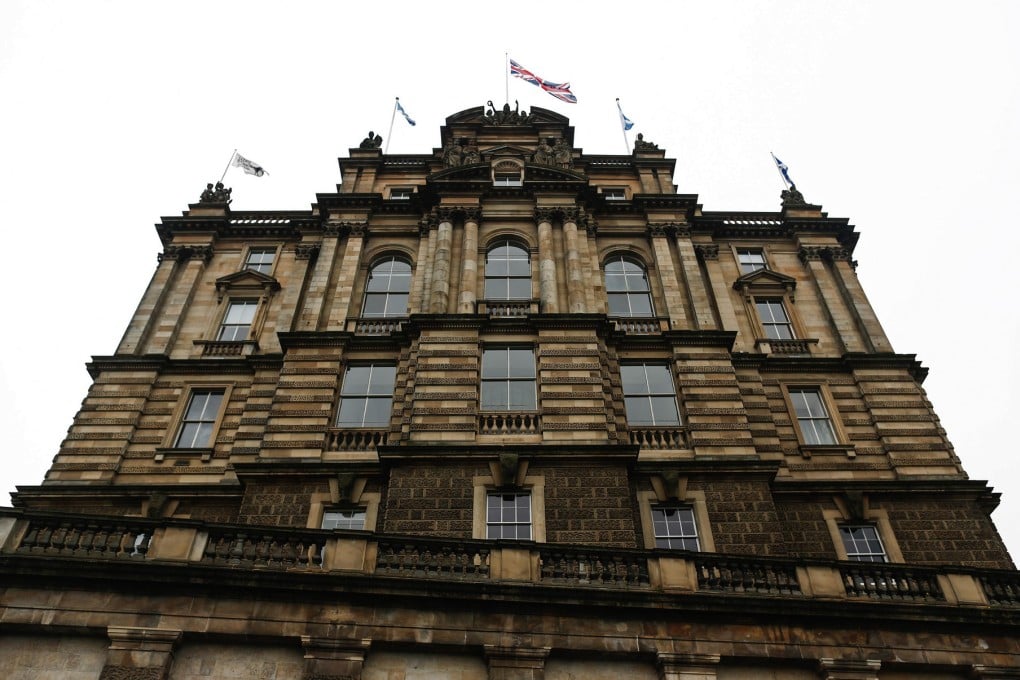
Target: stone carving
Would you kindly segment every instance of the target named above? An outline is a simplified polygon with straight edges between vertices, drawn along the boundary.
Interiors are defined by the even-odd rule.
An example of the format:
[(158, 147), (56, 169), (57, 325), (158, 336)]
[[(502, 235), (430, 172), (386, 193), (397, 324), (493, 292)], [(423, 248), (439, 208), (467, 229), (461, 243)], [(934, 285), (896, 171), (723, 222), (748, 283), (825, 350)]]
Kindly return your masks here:
[(570, 168), (572, 165), (572, 153), (570, 148), (565, 139), (560, 138), (555, 142), (554, 157), (554, 162), (556, 166), (563, 168)]
[(694, 248), (696, 255), (703, 260), (718, 260), (719, 246), (716, 244), (696, 244)]
[(795, 184), (791, 184), (788, 190), (781, 191), (782, 207), (803, 206), (807, 205), (807, 204), (801, 192), (797, 190)]
[(381, 149), (383, 138), (379, 135), (370, 130), (367, 136), (360, 144), (360, 149)]
[(213, 183), (208, 183), (206, 188), (200, 196), (199, 203), (229, 204), (232, 200), (231, 196), (232, 188), (225, 188), (222, 182), (217, 182), (214, 187)]
[(481, 157), (477, 147), (473, 141), (469, 141), (466, 145), (463, 145), (464, 149), (463, 156), (463, 164), (466, 165), (475, 164), (481, 162)]
[(564, 168), (570, 168), (572, 165), (572, 153), (570, 148), (565, 139), (549, 137), (540, 140), (535, 152), (532, 157), (532, 163)]
[(648, 223), (649, 234), (653, 237), (664, 237), (675, 233), (679, 225), (676, 223), (669, 222), (665, 223)]
[(502, 110), (497, 110), (491, 100), (486, 103), (490, 107), (484, 115), (485, 123), (492, 125), (521, 125), (530, 123), (534, 117), (525, 111), (519, 111), (519, 102), (515, 99), (515, 108), (511, 111), (508, 103), (504, 104)]
[(162, 262), (167, 259), (184, 262), (193, 257), (200, 258), (207, 263), (211, 260), (213, 253), (212, 246), (194, 246), (172, 245), (166, 245), (163, 252), (157, 255), (158, 262)]
[(117, 665), (106, 665), (102, 670), (98, 680), (161, 680), (165, 677), (163, 668), (159, 667), (133, 667)]
[(295, 258), (299, 260), (314, 260), (317, 256), (320, 248), (320, 244), (297, 244), (295, 247)]
[(802, 263), (814, 260), (831, 261), (837, 261), (841, 260), (850, 262), (852, 258), (849, 250), (843, 247), (815, 246), (801, 247), (797, 254)]
[(447, 143), (443, 151), (443, 159), (445, 167), (458, 167), (464, 163), (465, 151), (465, 145), (468, 143), (466, 138), (455, 139), (451, 138)]
[(645, 141), (642, 133), (638, 133), (635, 140), (634, 145), (634, 151), (643, 150), (658, 150), (658, 145), (648, 141)]
[(534, 213), (536, 222), (540, 223), (544, 222), (551, 223), (557, 213), (556, 209), (541, 207), (535, 209)]

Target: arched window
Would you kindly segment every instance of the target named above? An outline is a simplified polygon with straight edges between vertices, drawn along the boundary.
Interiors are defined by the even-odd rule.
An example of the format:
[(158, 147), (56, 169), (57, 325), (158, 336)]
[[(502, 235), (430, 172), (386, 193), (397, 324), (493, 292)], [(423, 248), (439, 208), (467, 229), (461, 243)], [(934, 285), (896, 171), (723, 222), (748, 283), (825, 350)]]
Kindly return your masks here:
[(376, 262), (371, 268), (366, 285), (362, 317), (398, 317), (407, 315), (409, 293), (411, 282), (411, 267), (408, 262), (395, 256), (389, 256)]
[(647, 275), (643, 266), (636, 260), (622, 256), (615, 256), (605, 264), (605, 278), (610, 316), (631, 317), (652, 317), (654, 314)]
[(531, 269), (529, 251), (517, 243), (506, 239), (501, 239), (493, 244), (487, 251), (485, 269), (485, 298), (491, 300), (506, 300), (527, 299), (531, 298)]

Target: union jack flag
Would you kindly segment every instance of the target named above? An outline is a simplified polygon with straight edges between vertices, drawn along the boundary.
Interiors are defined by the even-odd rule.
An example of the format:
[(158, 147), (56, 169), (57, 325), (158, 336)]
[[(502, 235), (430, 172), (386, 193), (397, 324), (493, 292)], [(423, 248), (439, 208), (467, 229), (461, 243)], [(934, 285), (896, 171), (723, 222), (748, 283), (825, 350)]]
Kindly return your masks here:
[(511, 59), (510, 62), (510, 75), (518, 77), (540, 88), (560, 100), (569, 103), (577, 103), (577, 97), (571, 93), (569, 83), (558, 84), (542, 79), (523, 67), (518, 63)]

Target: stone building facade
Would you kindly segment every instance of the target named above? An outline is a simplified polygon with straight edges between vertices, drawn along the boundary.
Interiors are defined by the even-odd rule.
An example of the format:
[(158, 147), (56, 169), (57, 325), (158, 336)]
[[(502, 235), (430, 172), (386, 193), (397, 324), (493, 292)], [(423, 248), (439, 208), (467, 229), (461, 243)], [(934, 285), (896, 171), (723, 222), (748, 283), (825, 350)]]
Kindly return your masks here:
[(372, 135), (340, 161), (343, 182), (304, 211), (234, 212), (224, 191), (210, 189), (181, 216), (161, 219), (159, 264), (115, 353), (88, 364), (94, 381), (42, 485), (18, 488), (13, 508), (0, 510), (0, 677), (50, 678), (469, 680), (647, 677), (674, 680), (1020, 678), (1020, 578), (990, 518), (998, 497), (986, 483), (968, 479), (921, 386), (927, 369), (892, 348), (855, 274), (853, 226), (787, 190), (778, 212), (709, 212), (673, 185), (674, 161), (642, 138), (628, 156), (583, 154), (565, 117), (543, 109), (524, 112), (477, 107), (448, 117), (432, 154), (384, 155)]

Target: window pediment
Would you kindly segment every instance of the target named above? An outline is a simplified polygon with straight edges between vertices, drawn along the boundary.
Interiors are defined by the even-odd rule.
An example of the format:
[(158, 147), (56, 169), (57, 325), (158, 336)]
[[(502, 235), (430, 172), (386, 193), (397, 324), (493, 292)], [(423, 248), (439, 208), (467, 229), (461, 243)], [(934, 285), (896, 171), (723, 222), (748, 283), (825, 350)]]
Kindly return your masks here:
[(238, 295), (244, 294), (251, 295), (257, 295), (267, 298), (282, 287), (276, 278), (254, 270), (247, 269), (218, 278), (215, 283), (218, 301), (222, 301), (225, 294)]
[(760, 269), (738, 277), (732, 287), (739, 291), (749, 300), (752, 295), (788, 295), (793, 302), (797, 279), (768, 269)]

